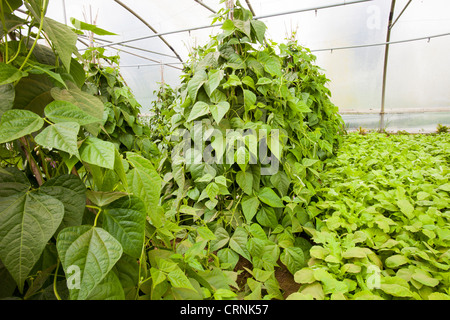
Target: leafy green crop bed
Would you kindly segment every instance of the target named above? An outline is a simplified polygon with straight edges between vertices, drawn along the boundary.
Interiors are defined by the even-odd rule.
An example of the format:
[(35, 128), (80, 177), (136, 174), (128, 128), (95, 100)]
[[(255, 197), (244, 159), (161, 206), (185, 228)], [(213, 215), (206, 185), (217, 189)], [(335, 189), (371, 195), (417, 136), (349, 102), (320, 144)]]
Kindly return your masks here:
[(306, 267), (295, 273), (295, 281), (301, 284), (300, 290), (288, 298), (343, 299), (391, 299), (396, 298), (419, 299), (449, 299), (450, 271), (450, 185), (449, 178), (450, 148), (450, 135), (386, 135), (374, 133), (363, 135), (352, 133), (346, 136), (337, 158), (327, 161), (326, 169), (321, 176), (323, 185), (317, 194), (317, 200), (310, 203), (306, 211), (314, 221), (315, 228), (303, 228), (311, 235), (315, 244), (310, 250), (311, 259)]

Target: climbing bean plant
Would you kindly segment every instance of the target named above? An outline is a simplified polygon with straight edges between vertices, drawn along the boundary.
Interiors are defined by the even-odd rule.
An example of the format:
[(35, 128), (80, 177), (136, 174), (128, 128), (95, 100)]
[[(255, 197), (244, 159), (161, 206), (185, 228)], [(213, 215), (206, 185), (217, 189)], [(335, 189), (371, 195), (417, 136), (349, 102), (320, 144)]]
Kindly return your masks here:
[[(170, 118), (173, 141), (179, 141), (172, 150), (171, 157), (162, 165), (163, 185), (162, 205), (166, 213), (179, 226), (186, 226), (186, 230), (177, 235), (174, 251), (183, 250), (178, 248), (197, 246), (196, 240), (207, 229), (211, 242), (205, 247), (217, 257), (220, 269), (242, 272), (235, 267), (245, 259), (252, 266), (245, 271), (250, 275), (240, 289), (240, 294), (248, 298), (283, 298), (275, 274), (276, 268), (283, 265), (293, 274), (306, 265), (311, 245), (302, 226), (313, 226), (305, 209), (319, 186), (319, 173), (323, 168), (323, 160), (334, 155), (342, 139), (342, 120), (330, 99), (330, 92), (326, 87), (327, 80), (315, 63), (315, 56), (292, 40), (285, 44), (273, 43), (265, 38), (266, 25), (262, 22), (252, 19), (252, 15), (237, 2), (231, 20), (226, 13), (218, 18), (223, 24), (221, 33), (211, 38), (209, 43), (195, 51), (189, 64), (185, 66), (180, 95), (173, 105), (174, 114)], [(191, 261), (189, 265), (195, 269), (196, 262)], [(267, 146), (267, 154), (259, 152)]]

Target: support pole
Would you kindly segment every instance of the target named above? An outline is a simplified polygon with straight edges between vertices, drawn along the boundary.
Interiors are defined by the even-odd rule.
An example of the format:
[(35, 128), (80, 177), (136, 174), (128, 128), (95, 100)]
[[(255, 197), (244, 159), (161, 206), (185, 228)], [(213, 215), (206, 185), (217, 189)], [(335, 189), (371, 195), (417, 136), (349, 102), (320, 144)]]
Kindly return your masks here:
[(383, 76), (382, 91), (382, 95), (380, 115), (380, 126), (379, 130), (381, 131), (383, 130), (385, 125), (384, 121), (385, 109), (385, 101), (386, 87), (387, 69), (389, 53), (389, 45), (391, 34), (391, 28), (393, 20), (394, 13), (396, 0), (392, 0), (391, 5), (388, 24), (386, 40), (385, 52), (384, 59)]

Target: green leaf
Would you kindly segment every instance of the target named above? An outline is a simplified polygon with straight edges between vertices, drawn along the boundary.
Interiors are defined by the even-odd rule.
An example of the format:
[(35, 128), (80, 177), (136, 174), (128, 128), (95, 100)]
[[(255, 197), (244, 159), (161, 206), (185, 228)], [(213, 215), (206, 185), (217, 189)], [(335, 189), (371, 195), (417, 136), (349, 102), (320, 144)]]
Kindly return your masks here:
[(396, 297), (412, 297), (413, 295), (414, 294), (410, 291), (408, 283), (405, 280), (398, 277), (384, 277), (381, 282), (380, 289), (386, 293)]
[(160, 270), (157, 269), (153, 267), (151, 267), (150, 272), (152, 280), (152, 287), (154, 288), (159, 284), (166, 280), (166, 274)]
[(255, 105), (256, 103), (256, 96), (252, 91), (245, 89), (243, 90), (244, 96), (244, 104), (247, 109)]
[(9, 142), (22, 137), (26, 135), (30, 134), (40, 129), (44, 125), (44, 120), (35, 113), (27, 110), (18, 110), (14, 109), (5, 112), (2, 117), (0, 123), (0, 144), (2, 143)]
[(86, 299), (87, 300), (125, 300), (125, 295), (124, 290), (120, 281), (119, 278), (114, 271), (110, 271), (100, 283), (94, 288)]
[(272, 207), (279, 208), (284, 207), (284, 205), (282, 201), (278, 195), (270, 188), (269, 187), (265, 187), (260, 190), (258, 194), (258, 199), (259, 197), (260, 201)]
[(256, 214), (260, 203), (259, 198), (255, 196), (247, 197), (249, 196), (244, 196), (241, 203), (243, 213), (245, 217), (247, 222), (250, 223), (253, 218)]
[(230, 266), (226, 269), (230, 269), (233, 270), (239, 260), (239, 255), (234, 251), (229, 248), (223, 248), (217, 252), (217, 257), (219, 258), (220, 262), (228, 265)]
[(230, 248), (248, 260), (251, 261), (251, 259), (250, 255), (246, 246), (247, 240), (247, 233), (243, 227), (237, 227), (234, 233), (231, 238), (230, 237), (229, 244)]
[(432, 277), (428, 275), (425, 271), (419, 270), (410, 277), (413, 279), (422, 284), (430, 287), (434, 287), (438, 285), (439, 284), (439, 280)]
[(393, 256), (389, 256), (385, 261), (385, 265), (389, 268), (396, 268), (409, 262), (409, 261), (405, 256), (401, 255), (391, 255)]
[(398, 207), (400, 208), (401, 212), (405, 214), (409, 219), (413, 219), (414, 217), (414, 212), (413, 214), (414, 208), (409, 201), (405, 199), (401, 199), (396, 202)]
[(366, 255), (366, 251), (364, 248), (354, 247), (347, 250), (342, 253), (342, 257), (347, 259), (358, 258), (365, 258), (367, 254)]
[(64, 206), (64, 217), (58, 229), (59, 230), (66, 227), (81, 225), (86, 203), (86, 187), (83, 181), (77, 176), (69, 174), (58, 176), (47, 181), (40, 187), (39, 191), (61, 201)]
[(5, 197), (11, 196), (28, 191), (30, 189), (31, 185), (26, 176), (22, 171), (15, 167), (11, 167), (1, 168), (0, 166), (0, 198)]
[(36, 143), (47, 148), (52, 149), (52, 148), (64, 151), (79, 158), (80, 156), (78, 150), (77, 138), (80, 127), (79, 123), (73, 122), (61, 122), (49, 126), (45, 128), (42, 132), (38, 134), (35, 138)]
[(274, 77), (281, 77), (282, 75), (281, 66), (281, 62), (279, 58), (268, 53), (264, 51), (260, 51), (262, 52), (258, 52), (257, 60), (264, 66), (264, 70), (270, 74)]
[(91, 226), (84, 225), (66, 228), (59, 233), (57, 240), (57, 248), (60, 259), (66, 275), (70, 275), (73, 270), (81, 272), (77, 276), (80, 283), (74, 283), (72, 288), (69, 288), (70, 292), (70, 296), (72, 300), (83, 300), (87, 298), (94, 289), (107, 275), (122, 255), (122, 248), (119, 242), (111, 235), (106, 231), (100, 228)]
[(43, 29), (47, 35), (54, 46), (63, 64), (68, 72), (70, 72), (71, 61), (72, 57), (72, 53), (76, 51), (77, 35), (67, 26), (61, 23), (47, 17), (44, 17)]
[(113, 170), (114, 169), (115, 155), (115, 147), (113, 143), (106, 141), (101, 140), (94, 137), (88, 137), (83, 143), (80, 148), (80, 156), (81, 160), (87, 163), (95, 165), (101, 167)]
[(236, 19), (236, 20), (232, 21), (234, 22), (234, 26), (240, 31), (244, 33), (247, 37), (251, 38), (251, 22), (250, 20), (246, 20), (246, 21)]
[(203, 70), (199, 70), (199, 71), (195, 73), (191, 80), (188, 82), (187, 86), (188, 94), (192, 101), (196, 101), (198, 91), (208, 79), (208, 77), (205, 71)]
[(253, 193), (253, 177), (252, 173), (247, 171), (248, 172), (239, 171), (236, 176), (236, 181), (242, 190), (248, 195), (252, 195)]
[(185, 274), (181, 269), (177, 267), (175, 270), (171, 271), (167, 274), (167, 278), (174, 287), (179, 288), (183, 288), (190, 289), (195, 291), (195, 288), (194, 288)]
[(264, 43), (265, 33), (267, 28), (265, 24), (261, 21), (257, 20), (251, 20), (251, 26), (254, 31), (256, 35), (257, 40), (262, 44)]
[(64, 214), (64, 206), (60, 201), (48, 195), (37, 192), (21, 192), (8, 197), (4, 197), (0, 198), (0, 258), (16, 282), (21, 292), (22, 292), (25, 280), (41, 255), (47, 243), (54, 234), (62, 221)]
[(194, 105), (187, 120), (189, 122), (194, 120), (200, 117), (209, 113), (210, 112), (210, 108), (208, 104), (204, 102), (200, 101), (199, 101), (194, 104)]
[(47, 118), (56, 123), (63, 122), (76, 122), (81, 126), (97, 122), (101, 122), (103, 120), (94, 117), (87, 113), (83, 111), (77, 106), (69, 102), (65, 101), (53, 101), (45, 107), (44, 111)]
[(8, 84), (4, 85), (0, 85), (0, 96), (2, 97), (0, 100), (0, 119), (4, 112), (8, 111), (9, 110), (13, 107), (14, 103), (15, 95), (14, 85), (12, 84)]
[(217, 104), (209, 105), (209, 109), (213, 117), (218, 125), (223, 118), (230, 108), (230, 104), (229, 103), (225, 101), (222, 101)]
[(278, 172), (270, 177), (270, 180), (274, 187), (278, 189), (278, 190), (282, 196), (287, 196), (289, 188), (290, 182), (290, 180), (284, 171), (278, 171)]
[(304, 268), (295, 272), (294, 277), (295, 282), (299, 283), (300, 284), (308, 283), (312, 283), (316, 281), (316, 280), (314, 277), (314, 272), (312, 269), (306, 268)]
[(103, 223), (102, 227), (122, 244), (123, 252), (138, 259), (141, 255), (144, 243), (146, 212), (145, 204), (137, 197), (132, 196), (130, 197), (123, 197), (113, 202), (106, 207), (103, 212)]
[[(99, 119), (103, 119), (104, 105), (102, 101), (98, 98), (86, 92), (82, 91), (77, 87), (74, 86), (67, 89), (52, 88), (51, 93), (52, 97), (56, 100), (66, 101), (71, 103), (79, 107), (83, 111), (94, 118)], [(95, 136), (99, 133), (100, 129), (100, 124), (96, 123), (93, 123), (85, 125), (86, 130), (90, 133)]]
[(40, 74), (44, 73), (48, 75), (51, 78), (57, 81), (58, 83), (67, 88), (67, 86), (66, 84), (59, 73), (56, 73), (50, 70), (51, 69), (55, 67), (42, 67), (38, 65), (32, 65), (32, 69), (28, 72), (35, 74)]
[(294, 275), (295, 275), (297, 271), (298, 271), (305, 266), (305, 259), (304, 254), (301, 248), (297, 247), (288, 247), (283, 250), (283, 251), (280, 256), (280, 259), (282, 263), (286, 266), (293, 276)]
[(43, 115), (43, 111), (46, 105), (53, 100), (51, 93), (52, 88), (54, 88), (54, 85), (50, 79), (45, 75), (34, 74), (30, 74), (28, 77), (22, 78), (19, 82), (15, 87), (15, 92), (14, 109), (23, 109), (33, 111), (39, 115)]
[(100, 28), (94, 25), (83, 22), (71, 17), (70, 20), (72, 24), (77, 29), (81, 30), (85, 30), (93, 32), (93, 33), (101, 36), (106, 35), (118, 35), (116, 34)]
[(16, 68), (10, 64), (5, 64), (7, 63), (0, 62), (0, 85), (3, 85), (15, 82), (28, 75), (27, 73), (20, 70)]
[(224, 71), (222, 70), (218, 70), (214, 69), (208, 72), (208, 79), (205, 84), (204, 87), (207, 94), (211, 97), (211, 95), (217, 88), (222, 80), (224, 76)]
[(278, 220), (275, 212), (273, 208), (271, 207), (264, 207), (263, 205), (259, 211), (256, 216), (258, 223), (265, 227), (275, 228), (278, 224)]
[(99, 191), (87, 190), (86, 196), (91, 202), (100, 207), (106, 206), (107, 205), (129, 194), (122, 192), (105, 192)]
[(150, 161), (135, 153), (127, 152), (127, 159), (134, 168), (127, 173), (128, 186), (131, 193), (139, 197), (146, 204), (147, 212), (155, 226), (160, 226), (160, 218), (157, 208), (159, 204), (162, 182), (162, 181), (158, 173)]
[(219, 186), (214, 182), (210, 183), (209, 183), (205, 189), (205, 191), (211, 201), (213, 201), (215, 198), (219, 193)]
[(218, 227), (215, 231), (214, 234), (216, 238), (216, 239), (211, 241), (211, 246), (210, 250), (213, 251), (215, 251), (221, 248), (227, 244), (230, 238), (230, 237), (227, 231), (222, 227)]

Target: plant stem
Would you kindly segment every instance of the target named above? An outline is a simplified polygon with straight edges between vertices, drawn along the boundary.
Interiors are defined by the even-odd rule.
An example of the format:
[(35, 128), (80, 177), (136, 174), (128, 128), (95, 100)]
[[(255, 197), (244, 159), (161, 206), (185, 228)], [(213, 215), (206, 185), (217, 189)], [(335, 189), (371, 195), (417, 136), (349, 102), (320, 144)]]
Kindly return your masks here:
[(41, 13), (39, 29), (36, 37), (34, 41), (32, 46), (19, 70), (22, 70), (25, 66), (32, 53), (33, 52), (43, 28), (44, 18), (45, 13), (45, 9), (47, 5), (47, 1), (49, 0), (44, 0), (43, 5), (43, 6), (41, 9)]
[(28, 162), (33, 173), (34, 174), (38, 184), (40, 187), (43, 183), (43, 179), (42, 174), (37, 165), (36, 162), (32, 156), (30, 148), (27, 140), (25, 137), (21, 137), (20, 140), (22, 143), (22, 149), (24, 152), (26, 156)]
[(58, 257), (57, 265), (56, 267), (55, 274), (53, 284), (53, 290), (55, 295), (57, 299), (58, 300), (62, 300), (57, 291), (56, 284), (57, 275), (59, 270), (59, 268), (60, 262)]
[(9, 48), (8, 43), (8, 32), (5, 21), (4, 10), (3, 5), (3, 1), (0, 1), (0, 5), (1, 13), (0, 17), (2, 24), (4, 33), (5, 41), (5, 51), (4, 62), (7, 63), (8, 61), (8, 52)]

